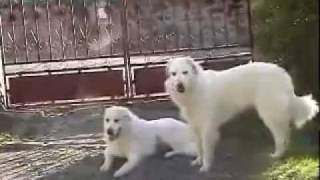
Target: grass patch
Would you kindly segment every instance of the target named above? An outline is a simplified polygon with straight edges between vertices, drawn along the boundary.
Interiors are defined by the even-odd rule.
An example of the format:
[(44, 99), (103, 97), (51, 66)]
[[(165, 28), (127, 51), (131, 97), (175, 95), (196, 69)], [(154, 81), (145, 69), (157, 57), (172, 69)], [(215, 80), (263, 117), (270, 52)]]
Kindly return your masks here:
[(291, 143), (287, 153), (286, 158), (280, 160), (274, 161), (270, 167), (265, 171), (263, 175), (263, 179), (272, 180), (314, 180), (319, 178), (319, 154), (318, 131), (315, 127), (313, 123), (301, 130), (292, 130)]
[(264, 178), (266, 179), (283, 180), (310, 180), (317, 179), (318, 176), (319, 178), (319, 157), (313, 156), (315, 157), (308, 156), (304, 156), (306, 157), (291, 157), (284, 160), (281, 160), (274, 163), (271, 168), (269, 168), (264, 174)]

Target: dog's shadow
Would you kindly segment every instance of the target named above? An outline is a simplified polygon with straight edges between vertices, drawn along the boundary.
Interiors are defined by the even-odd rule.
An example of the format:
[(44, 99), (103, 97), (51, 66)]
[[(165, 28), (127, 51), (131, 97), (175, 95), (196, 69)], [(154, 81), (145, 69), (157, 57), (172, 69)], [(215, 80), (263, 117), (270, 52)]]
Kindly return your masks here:
[(106, 179), (134, 180), (192, 180), (196, 180), (194, 179), (200, 180), (201, 173), (200, 175), (198, 169), (190, 166), (191, 158), (185, 156), (179, 155), (169, 158), (165, 158), (163, 153), (158, 153), (155, 155), (147, 158), (142, 161), (129, 173), (119, 178), (113, 178), (113, 173), (121, 167), (125, 163), (126, 159), (116, 159), (110, 171), (106, 172), (102, 172), (101, 175)]
[[(205, 173), (200, 173), (199, 170), (200, 167), (192, 167), (190, 164), (193, 159), (194, 158), (183, 155), (176, 155), (169, 158), (165, 158), (164, 155), (169, 150), (169, 147), (162, 145), (158, 145), (158, 150), (156, 154), (147, 158), (142, 161), (129, 173), (119, 178), (113, 178), (113, 173), (121, 167), (125, 163), (126, 159), (115, 159), (114, 163), (112, 167), (109, 172), (100, 172), (100, 174), (103, 178), (101, 179), (105, 179), (136, 180), (201, 180), (224, 179), (231, 179), (230, 174), (226, 173), (225, 170), (218, 168), (213, 167), (212, 171)], [(103, 162), (101, 161), (100, 166)]]
[[(103, 164), (104, 158), (102, 150), (98, 155), (92, 156), (88, 156), (74, 164), (63, 170), (49, 175), (43, 178), (47, 180), (119, 180), (190, 180), (208, 180), (217, 179), (222, 180), (224, 179), (229, 180), (234, 179), (238, 180), (244, 178), (235, 172), (233, 172), (234, 168), (248, 166), (244, 164), (240, 165), (236, 163), (237, 158), (227, 157), (224, 152), (219, 152), (211, 171), (206, 173), (199, 173), (199, 167), (192, 167), (190, 164), (193, 158), (182, 155), (177, 155), (170, 158), (165, 158), (164, 154), (169, 149), (165, 148), (160, 149), (155, 155), (146, 158), (127, 174), (119, 178), (114, 178), (113, 174), (124, 164), (126, 160), (116, 158), (111, 168), (108, 172), (100, 172), (99, 168)], [(245, 175), (245, 172), (241, 173)]]

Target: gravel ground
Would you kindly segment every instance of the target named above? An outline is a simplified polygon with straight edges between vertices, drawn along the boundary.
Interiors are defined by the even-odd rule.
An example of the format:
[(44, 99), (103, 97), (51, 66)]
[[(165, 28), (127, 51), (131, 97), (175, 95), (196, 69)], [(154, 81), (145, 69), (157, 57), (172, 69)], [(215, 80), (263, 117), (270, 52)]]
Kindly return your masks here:
[[(67, 180), (88, 180), (113, 179), (112, 174), (123, 162), (123, 160), (117, 160), (111, 173), (103, 173), (99, 172), (99, 168), (103, 161), (103, 151), (104, 145), (101, 139), (102, 122), (101, 119), (103, 108), (96, 108), (94, 109), (82, 110), (66, 116), (51, 118), (43, 118), (38, 115), (31, 114), (27, 115), (17, 114), (13, 116), (0, 116), (1, 120), (8, 119), (12, 122), (12, 126), (8, 129), (11, 133), (23, 138), (28, 138), (28, 140), (19, 141), (0, 147), (0, 179), (6, 180), (29, 179)], [(163, 158), (163, 154), (164, 148), (160, 148), (158, 153), (142, 162), (140, 166), (135, 169), (127, 176), (119, 179), (124, 180), (210, 180), (215, 179), (222, 180), (226, 179), (231, 180), (241, 180), (256, 179), (267, 166), (270, 165), (271, 159), (267, 156), (273, 150), (272, 140), (266, 128), (255, 118), (251, 115), (240, 115), (236, 120), (222, 128), (222, 140), (219, 142), (216, 153), (216, 158), (211, 172), (206, 174), (199, 173), (199, 167), (191, 167), (189, 164), (191, 159), (183, 156), (177, 156), (170, 159)], [(137, 114), (147, 119), (153, 119), (166, 116), (178, 117), (177, 110), (170, 104), (165, 102), (159, 103), (136, 105), (129, 107)]]

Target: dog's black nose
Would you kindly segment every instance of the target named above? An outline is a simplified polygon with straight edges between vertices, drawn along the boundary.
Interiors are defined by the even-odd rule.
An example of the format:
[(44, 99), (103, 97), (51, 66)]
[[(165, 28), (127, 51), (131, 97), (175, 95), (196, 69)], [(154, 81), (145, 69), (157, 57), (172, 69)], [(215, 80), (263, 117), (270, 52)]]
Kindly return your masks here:
[(107, 129), (107, 134), (111, 136), (114, 134), (113, 129)]
[(179, 93), (183, 93), (185, 90), (185, 88), (183, 84), (182, 83), (178, 83), (177, 86), (177, 90)]

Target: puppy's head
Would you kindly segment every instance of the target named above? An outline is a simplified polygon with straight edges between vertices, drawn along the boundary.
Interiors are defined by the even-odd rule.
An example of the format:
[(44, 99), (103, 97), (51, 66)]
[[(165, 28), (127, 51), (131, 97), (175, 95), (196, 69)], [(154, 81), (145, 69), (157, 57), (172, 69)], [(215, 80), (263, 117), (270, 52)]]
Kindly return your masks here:
[(112, 106), (112, 107), (105, 109), (103, 121), (104, 121), (104, 135), (109, 141), (113, 141), (119, 138), (123, 132), (124, 131), (130, 126), (131, 117), (131, 113), (130, 112), (127, 108), (118, 106)]
[[(174, 91), (178, 92), (179, 93), (184, 93), (190, 89), (191, 89), (196, 78), (200, 71), (202, 70), (200, 66), (190, 57), (180, 57), (172, 60), (168, 62), (167, 69), (167, 74), (168, 78), (165, 84), (166, 88), (170, 88)], [(167, 87), (170, 86), (172, 87)]]

